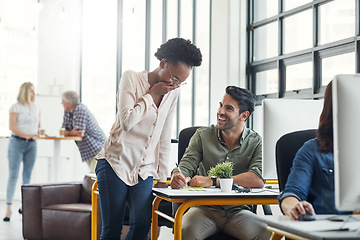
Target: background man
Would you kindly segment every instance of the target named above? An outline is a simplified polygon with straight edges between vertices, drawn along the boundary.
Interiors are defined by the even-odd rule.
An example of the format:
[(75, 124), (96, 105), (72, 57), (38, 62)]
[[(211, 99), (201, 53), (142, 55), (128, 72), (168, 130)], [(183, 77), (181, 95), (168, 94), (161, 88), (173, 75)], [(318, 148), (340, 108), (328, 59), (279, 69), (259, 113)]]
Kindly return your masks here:
[[(223, 100), (220, 104), (217, 114), (217, 124), (211, 126), (198, 129), (191, 139), (184, 155), (179, 165), (182, 175), (177, 168), (173, 170), (171, 182), (171, 187), (175, 189), (181, 188), (186, 186), (188, 181), (190, 186), (197, 187), (210, 187), (213, 185), (219, 186), (219, 179), (211, 179), (207, 174), (210, 168), (221, 162), (230, 161), (234, 163), (233, 179), (235, 183), (248, 188), (260, 188), (264, 186), (264, 181), (262, 178), (262, 144), (261, 137), (255, 132), (249, 129), (245, 126), (247, 120), (254, 110), (255, 104), (255, 95), (248, 90), (232, 86), (228, 86)], [(239, 239), (269, 239), (270, 233), (266, 231), (265, 226), (257, 221), (254, 214), (250, 211), (252, 207), (247, 205), (227, 206), (196, 206), (191, 208), (183, 217), (183, 230), (182, 228), (183, 239), (191, 240), (194, 239), (204, 239), (214, 234), (219, 231), (223, 231)]]
[(104, 133), (98, 124), (95, 118), (85, 105), (81, 103), (79, 97), (77, 93), (73, 91), (65, 91), (62, 96), (62, 102), (64, 109), (64, 114), (62, 127), (65, 128), (65, 136), (78, 136), (82, 137), (82, 141), (75, 141), (78, 147), (81, 155), (82, 161), (87, 163), (90, 169), (91, 174), (95, 172), (95, 167), (97, 162), (94, 157), (103, 147), (106, 137)]

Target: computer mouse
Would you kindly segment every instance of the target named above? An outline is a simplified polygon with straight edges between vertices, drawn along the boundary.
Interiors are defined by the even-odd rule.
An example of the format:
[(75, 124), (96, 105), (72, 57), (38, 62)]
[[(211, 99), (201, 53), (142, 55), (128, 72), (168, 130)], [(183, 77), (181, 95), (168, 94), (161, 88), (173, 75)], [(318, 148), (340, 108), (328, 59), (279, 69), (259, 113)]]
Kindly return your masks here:
[(302, 221), (312, 221), (316, 220), (316, 219), (315, 215), (313, 215), (309, 212), (307, 211), (309, 210), (306, 210), (306, 214), (301, 214), (297, 209), (299, 217), (299, 219), (297, 220)]

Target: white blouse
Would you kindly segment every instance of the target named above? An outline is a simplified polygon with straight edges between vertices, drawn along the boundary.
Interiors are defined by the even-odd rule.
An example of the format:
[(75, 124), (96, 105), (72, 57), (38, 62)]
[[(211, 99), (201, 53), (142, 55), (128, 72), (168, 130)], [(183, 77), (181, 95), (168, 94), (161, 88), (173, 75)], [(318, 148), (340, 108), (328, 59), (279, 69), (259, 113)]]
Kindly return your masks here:
[(149, 93), (150, 85), (148, 81), (148, 73), (144, 72), (125, 71), (121, 79), (117, 98), (118, 100), (118, 109), (115, 121), (110, 132), (110, 135), (106, 141), (103, 149), (95, 159), (105, 158), (111, 166), (120, 179), (128, 185), (132, 186), (138, 183), (138, 176), (145, 180), (147, 177), (152, 176), (157, 180), (161, 182), (165, 182), (167, 177), (171, 143), (171, 131), (173, 116), (179, 93), (179, 88), (167, 93), (163, 98), (158, 108)]
[(38, 134), (39, 123), (40, 119), (40, 110), (33, 102), (30, 106), (19, 103), (14, 103), (11, 107), (9, 111), (10, 113), (14, 113), (18, 114), (17, 117), (16, 122), (16, 126), (18, 129), (26, 134)]

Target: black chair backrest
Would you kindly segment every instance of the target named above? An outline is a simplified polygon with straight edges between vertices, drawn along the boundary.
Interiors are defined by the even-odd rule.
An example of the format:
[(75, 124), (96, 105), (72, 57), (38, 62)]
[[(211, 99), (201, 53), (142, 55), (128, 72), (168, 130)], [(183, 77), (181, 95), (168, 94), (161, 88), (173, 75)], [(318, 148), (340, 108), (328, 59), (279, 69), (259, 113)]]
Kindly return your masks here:
[(293, 160), (297, 152), (303, 145), (307, 141), (311, 139), (316, 137), (316, 129), (308, 129), (310, 130), (305, 130), (288, 133), (284, 135), (277, 141), (276, 146), (276, 164), (278, 179), (279, 187), (280, 191), (284, 190), (286, 182), (292, 166)]
[(186, 128), (180, 131), (179, 135), (178, 148), (178, 163), (179, 163), (185, 151), (189, 144), (189, 142), (191, 138), (194, 134), (199, 127), (200, 129), (200, 126), (194, 126), (192, 127)]

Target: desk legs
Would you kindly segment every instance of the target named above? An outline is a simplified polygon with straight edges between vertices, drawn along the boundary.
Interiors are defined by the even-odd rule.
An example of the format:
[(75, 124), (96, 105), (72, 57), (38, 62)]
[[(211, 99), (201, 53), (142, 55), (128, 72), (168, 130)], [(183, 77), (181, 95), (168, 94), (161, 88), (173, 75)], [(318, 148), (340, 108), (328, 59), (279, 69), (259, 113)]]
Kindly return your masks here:
[(155, 240), (158, 239), (158, 214), (156, 212), (158, 211), (159, 205), (162, 199), (157, 197), (156, 196), (153, 202), (152, 209), (152, 215), (151, 232), (151, 240)]
[[(198, 205), (204, 205), (199, 203), (203, 200), (195, 199), (190, 199), (192, 200), (185, 201), (179, 206), (176, 212), (174, 220), (174, 240), (182, 240), (182, 219), (184, 214), (191, 206)], [(196, 204), (197, 203), (199, 204)]]
[(97, 238), (97, 198), (98, 194), (97, 185), (97, 181), (95, 181), (92, 187), (92, 192), (91, 196), (92, 200), (92, 204), (91, 221), (91, 240), (96, 240)]
[(61, 151), (60, 140), (54, 140), (54, 150), (53, 148), (54, 153), (52, 161), (50, 163), (50, 170), (49, 182), (55, 182), (59, 180), (59, 175), (61, 155)]
[[(182, 219), (184, 214), (186, 210), (193, 206), (202, 205), (240, 205), (253, 204), (257, 205), (264, 204), (278, 204), (277, 198), (245, 198), (241, 199), (221, 198), (210, 198), (178, 199), (171, 199), (163, 197), (164, 200), (171, 202), (177, 202), (181, 204), (177, 210), (174, 219), (162, 213), (158, 210), (160, 201), (162, 200), (162, 197), (154, 195), (156, 196), (153, 202), (152, 213), (151, 238), (151, 240), (156, 240), (158, 237), (158, 214), (163, 217), (174, 223), (174, 240), (181, 240), (182, 236)], [(275, 235), (274, 240), (278, 240)], [(271, 231), (270, 229), (267, 230)]]

